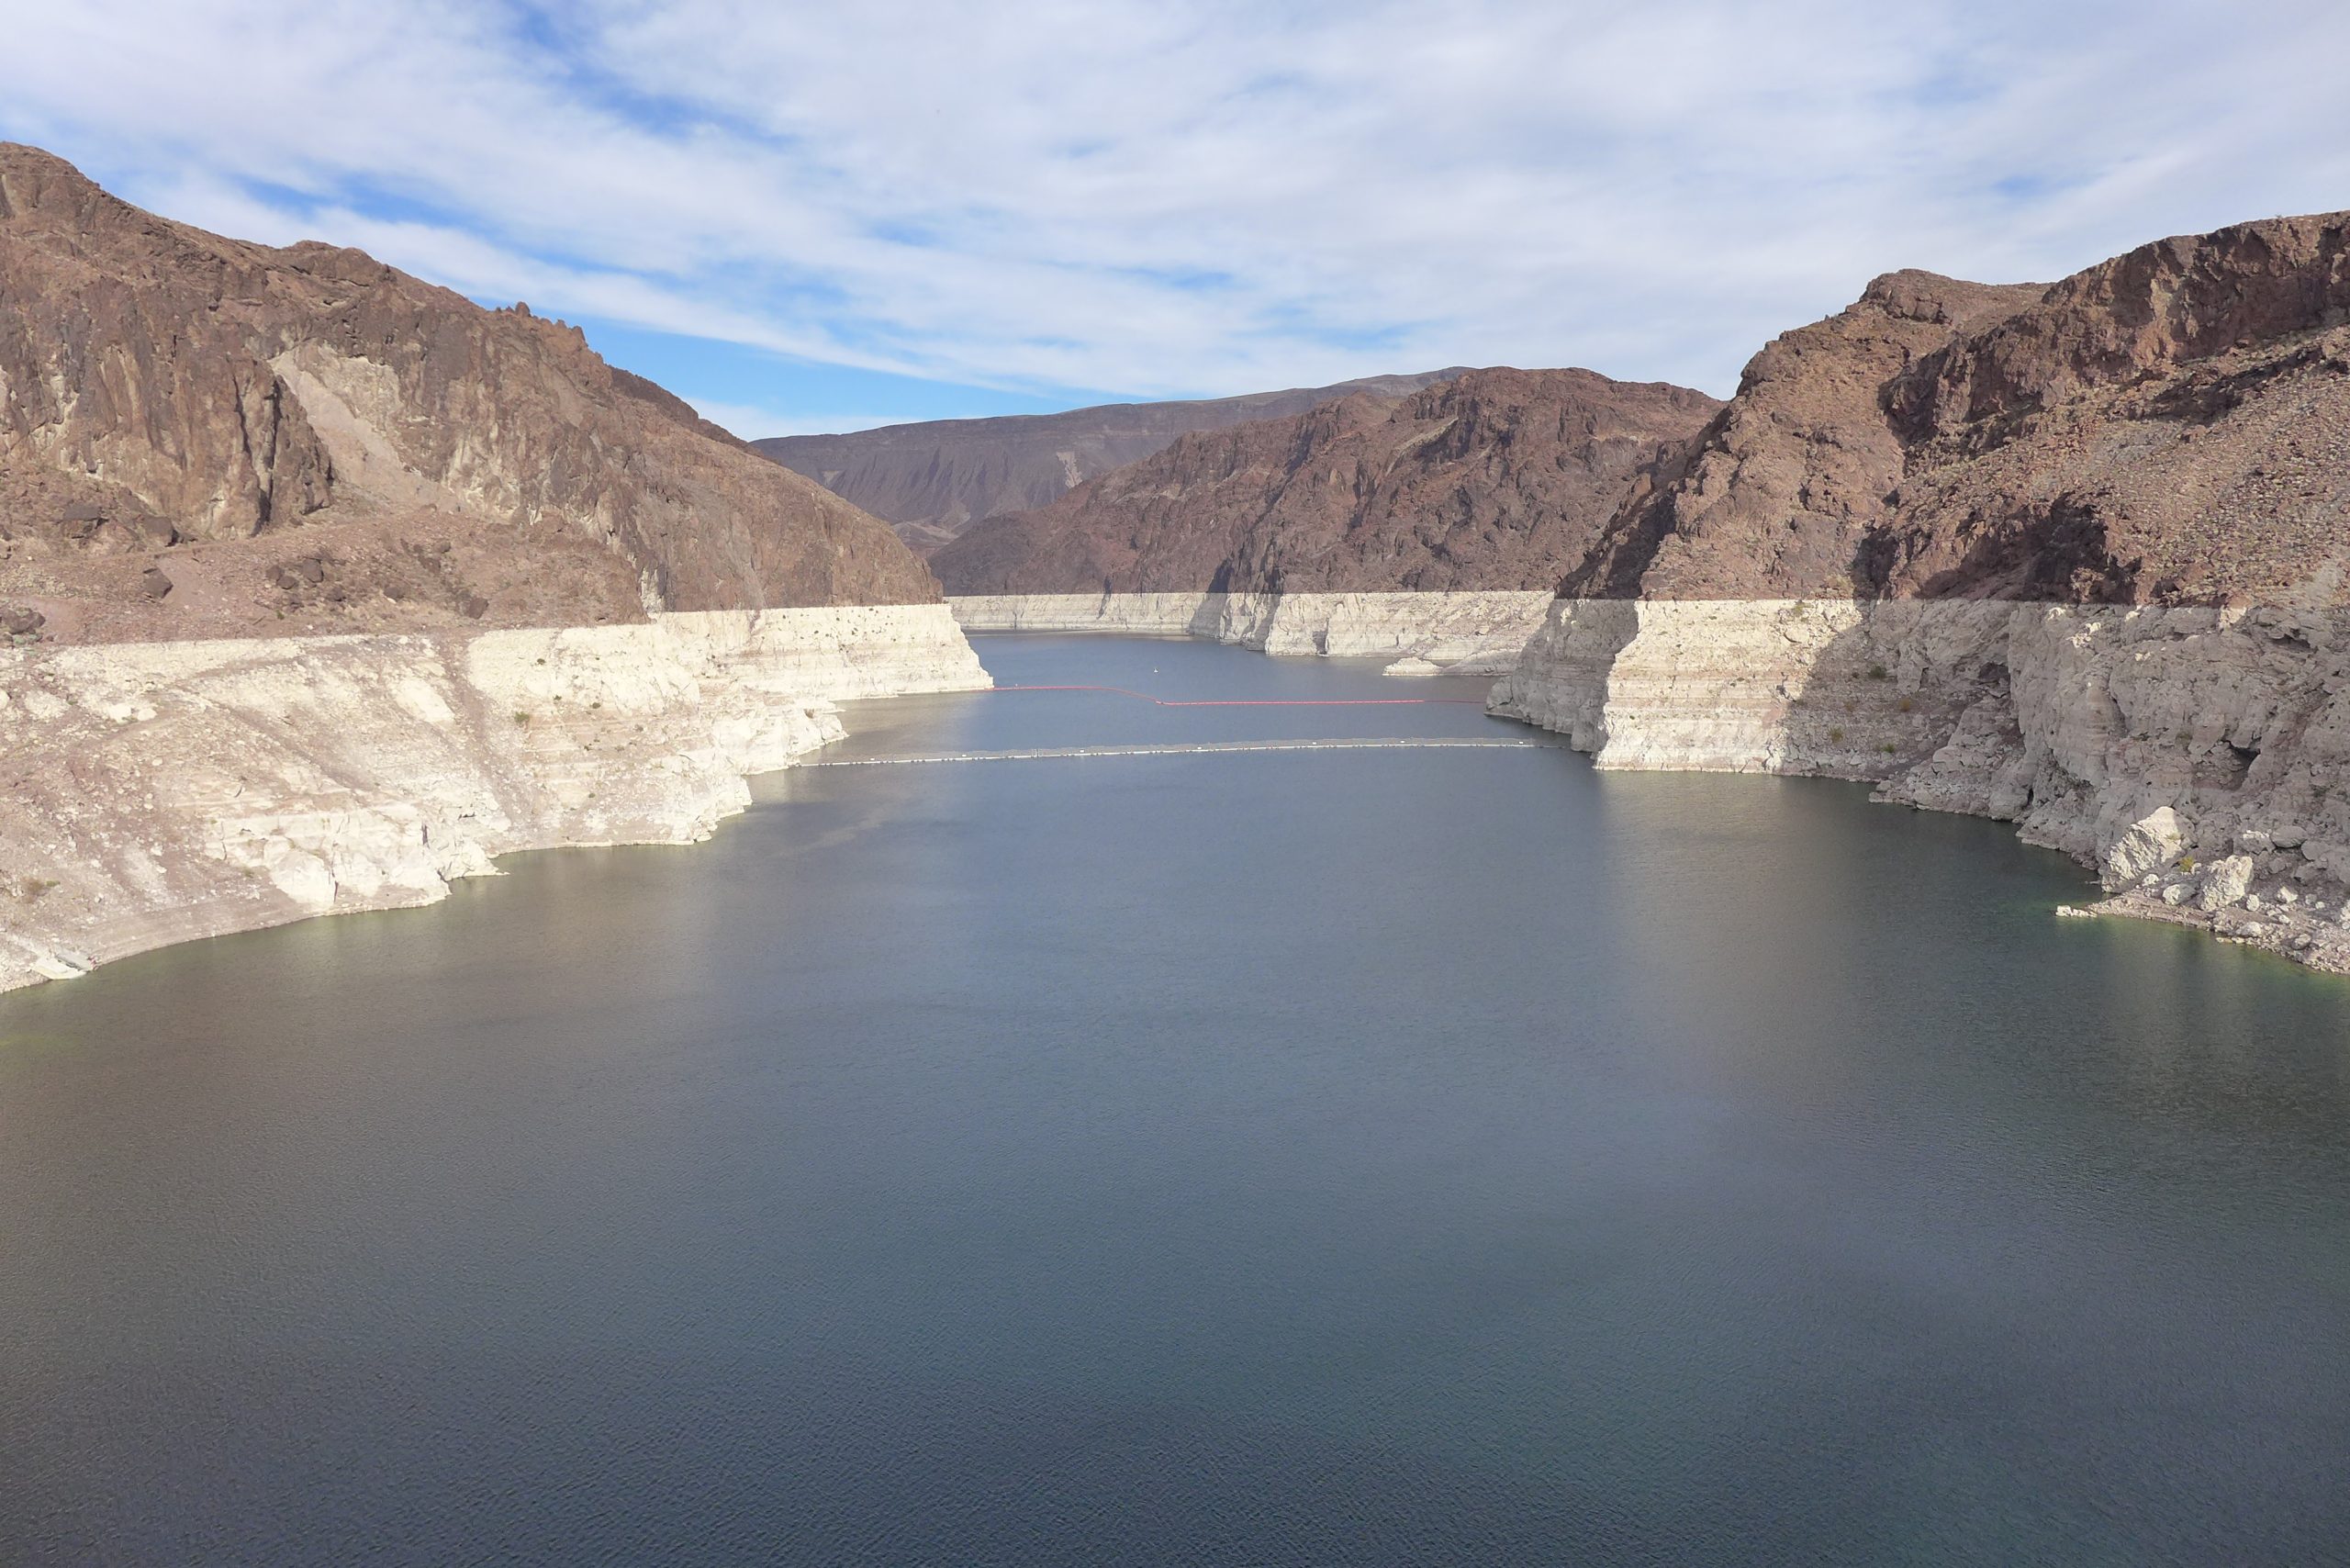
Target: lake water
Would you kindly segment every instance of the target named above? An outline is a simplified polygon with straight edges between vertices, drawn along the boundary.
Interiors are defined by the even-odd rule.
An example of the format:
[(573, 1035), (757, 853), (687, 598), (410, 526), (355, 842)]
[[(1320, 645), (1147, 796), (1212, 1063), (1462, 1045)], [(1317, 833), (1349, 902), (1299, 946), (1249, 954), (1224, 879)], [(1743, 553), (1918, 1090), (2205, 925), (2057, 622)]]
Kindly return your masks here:
[[(1602, 774), (1554, 748), (1236, 753), (793, 771), (707, 846), (523, 856), (434, 909), (324, 921), (159, 952), (0, 1003), (0, 1559), (12, 1562), (2306, 1562), (2350, 1558), (2350, 985), (2170, 928), (2051, 918), (2084, 874), (1994, 823), (1886, 808), (1835, 782)], [(1105, 693), (1002, 692), (863, 705), (843, 756), (1327, 734), (1526, 737), (1471, 705), (1160, 708)], [(1174, 698), (1470, 697), (1483, 683), (1390, 681), (1370, 668), (1167, 641), (985, 638), (981, 656), (1005, 682), (1104, 681)]]

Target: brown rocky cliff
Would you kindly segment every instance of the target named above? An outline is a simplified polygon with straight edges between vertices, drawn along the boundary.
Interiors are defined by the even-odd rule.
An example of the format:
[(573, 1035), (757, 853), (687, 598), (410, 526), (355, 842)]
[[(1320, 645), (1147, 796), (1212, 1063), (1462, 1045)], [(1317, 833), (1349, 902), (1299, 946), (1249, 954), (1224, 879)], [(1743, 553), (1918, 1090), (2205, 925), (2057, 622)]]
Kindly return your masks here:
[(1038, 511), (987, 521), (934, 554), (930, 563), (950, 592), (1360, 591), (1546, 588), (1583, 554), (1621, 494), (1643, 466), (1686, 438), (1718, 406), (1702, 394), (1664, 385), (1617, 383), (1586, 371), (1472, 370), (1399, 399), (1355, 396), (1284, 419), (1182, 437), (1158, 454), (1099, 477)]
[(221, 584), (206, 633), (285, 612), (255, 585), (300, 529), (325, 552), (398, 566), (401, 546), (424, 544), (473, 564), (481, 593), (420, 591), (449, 575), (441, 566), (406, 587), (377, 572), (374, 595), (306, 605), (305, 625), (356, 617), (369, 625), (431, 623), (434, 606), (486, 601), (490, 620), (612, 619), (635, 614), (643, 583), (671, 610), (926, 600), (935, 584), (878, 521), (745, 449), (662, 390), (604, 364), (577, 330), (515, 308), (492, 312), (352, 251), (310, 243), (280, 250), (227, 240), (157, 218), (111, 197), (61, 161), (31, 148), (0, 144), (0, 380), (6, 393), (0, 426), (0, 593), (104, 601), (121, 588), (106, 558), (164, 549), (198, 555), (195, 575)]
[(1611, 521), (1590, 556), (1568, 575), (1565, 591), (1576, 597), (1838, 597), (1852, 592), (1852, 567), (1863, 537), (1884, 518), (1885, 498), (1902, 478), (1905, 448), (1881, 402), (1887, 383), (1926, 355), (1947, 346), (1968, 323), (2021, 308), (2042, 293), (2037, 287), (1992, 288), (1912, 271), (1875, 279), (1856, 304), (1831, 319), (1781, 335), (1748, 363), (1737, 393), (1684, 453), (1673, 454)]
[[(299, 404), (247, 342), (246, 309), (266, 293), (264, 251), (170, 226), (110, 197), (62, 162), (30, 149), (0, 144), (0, 370), (7, 394), (0, 418), (0, 451), (12, 470), (43, 465), (91, 482), (87, 506), (115, 509), (194, 538), (250, 536), (274, 518), (297, 519), (328, 503), (329, 462)], [(43, 521), (17, 495), (9, 521), (20, 528)]]
[(2001, 438), (2024, 416), (2109, 386), (2171, 375), (2184, 364), (2344, 323), (2350, 301), (2350, 251), (2342, 217), (2279, 219), (2154, 242), (2066, 278), (2021, 311), (1958, 340), (1915, 368), (1895, 398), (1913, 420), (1911, 434), (1961, 437), (1978, 449)]
[(2350, 535), (2350, 218), (2336, 216), (2269, 220), (2147, 245), (2046, 287), (1969, 286), (1911, 272), (1881, 278), (1846, 312), (1779, 338), (1751, 363), (1737, 396), (1707, 430), (1612, 519), (1597, 549), (1562, 582), (1570, 596), (1678, 598), (1962, 597), (2140, 603), (2342, 603)]

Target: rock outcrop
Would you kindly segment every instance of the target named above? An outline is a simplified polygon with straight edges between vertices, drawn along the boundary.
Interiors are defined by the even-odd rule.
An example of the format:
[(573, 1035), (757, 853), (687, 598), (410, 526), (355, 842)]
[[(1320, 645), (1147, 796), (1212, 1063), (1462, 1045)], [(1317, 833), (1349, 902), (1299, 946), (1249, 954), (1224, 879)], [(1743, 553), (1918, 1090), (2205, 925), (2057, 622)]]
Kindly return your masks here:
[(1184, 434), (1296, 414), (1352, 393), (1393, 398), (1462, 373), (1455, 367), (1434, 372), (1377, 376), (1322, 387), (1292, 389), (1225, 398), (1104, 405), (1045, 415), (924, 421), (848, 433), (767, 438), (751, 442), (755, 450), (828, 487), (860, 508), (890, 521), (906, 542), (919, 550), (937, 547), (981, 519), (1040, 508), (1098, 475), (1154, 454)]
[[(280, 250), (225, 239), (157, 218), (110, 196), (61, 161), (29, 147), (0, 143), (0, 609), (39, 610), (53, 641), (640, 620), (646, 611), (934, 600), (934, 583), (879, 521), (748, 450), (658, 387), (604, 364), (575, 329), (515, 308), (492, 312), (352, 251), (308, 243)], [(273, 572), (304, 557), (325, 561), (330, 579), (293, 603)]]
[(2095, 867), (2110, 896), (2100, 910), (2196, 923), (2330, 969), (2350, 968), (2343, 915), (2350, 877), (2350, 215), (2266, 221), (2146, 246), (2051, 286), (1985, 287), (1909, 272), (1877, 279), (1852, 309), (1778, 339), (1750, 364), (1739, 393), (1686, 447), (1652, 465), (1563, 586), (1566, 594), (1494, 698), (1494, 710), (1565, 733), (1604, 766), (1807, 772), (1876, 781), (1886, 800), (1998, 817)]
[(1696, 431), (1718, 406), (1703, 394), (1661, 384), (1619, 384), (1586, 371), (1474, 370), (1398, 400), (1353, 396), (1293, 417), (1182, 438), (1154, 457), (1103, 476), (1035, 512), (989, 520), (932, 554), (931, 565), (951, 595), (1209, 592), (1265, 594), (1547, 589), (1579, 561), (1641, 469)]
[(692, 841), (749, 802), (745, 775), (779, 767), (841, 734), (840, 700), (987, 686), (988, 679), (943, 604), (670, 613), (629, 625), (17, 648), (0, 655), (0, 989), (82, 973), (94, 964), (169, 943), (322, 914), (429, 903), (508, 851), (563, 846)]

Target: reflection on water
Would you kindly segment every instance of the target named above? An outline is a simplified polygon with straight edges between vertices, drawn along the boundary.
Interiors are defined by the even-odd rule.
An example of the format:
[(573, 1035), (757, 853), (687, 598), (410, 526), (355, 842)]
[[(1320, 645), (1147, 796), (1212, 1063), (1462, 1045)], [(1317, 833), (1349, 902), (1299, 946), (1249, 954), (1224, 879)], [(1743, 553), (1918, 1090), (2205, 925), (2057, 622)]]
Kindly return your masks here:
[[(2082, 875), (1996, 824), (1872, 806), (1856, 788), (1811, 780), (1608, 775), (1544, 750), (1240, 754), (786, 773), (709, 846), (522, 856), (436, 909), (331, 920), (164, 951), (0, 1003), (0, 1547), (8, 1561), (583, 1562), (2325, 1561), (2350, 1538), (2339, 1482), (2350, 1451), (2350, 1028), (2342, 983), (2165, 927), (2050, 919)], [(1518, 734), (1474, 707), (1162, 709), (1094, 694), (997, 692), (864, 705), (849, 748), (869, 754), (1332, 735)], [(1006, 681), (1100, 680), (1172, 696), (1478, 695), (1478, 687), (1173, 642), (987, 638), (981, 656)]]

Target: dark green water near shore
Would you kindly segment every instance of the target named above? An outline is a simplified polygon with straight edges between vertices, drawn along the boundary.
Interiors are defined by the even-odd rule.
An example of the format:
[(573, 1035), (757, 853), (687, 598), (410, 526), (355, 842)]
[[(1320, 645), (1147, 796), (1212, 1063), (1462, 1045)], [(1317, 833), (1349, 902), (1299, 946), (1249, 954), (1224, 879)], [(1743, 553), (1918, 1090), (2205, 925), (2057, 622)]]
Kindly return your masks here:
[[(1890, 809), (1826, 781), (1605, 774), (1550, 749), (1250, 753), (794, 771), (706, 846), (524, 856), (435, 909), (330, 920), (163, 951), (0, 1002), (0, 1559), (11, 1562), (2311, 1562), (2350, 1558), (2350, 985), (2169, 928), (2050, 918), (2086, 879), (1998, 824)], [(1091, 693), (1002, 693), (868, 704), (845, 751), (881, 754), (1342, 734), (1524, 736), (1470, 706), (1162, 708)], [(1171, 697), (1476, 696), (1480, 688), (1175, 642), (987, 638), (981, 656), (1003, 681), (1106, 681)]]

